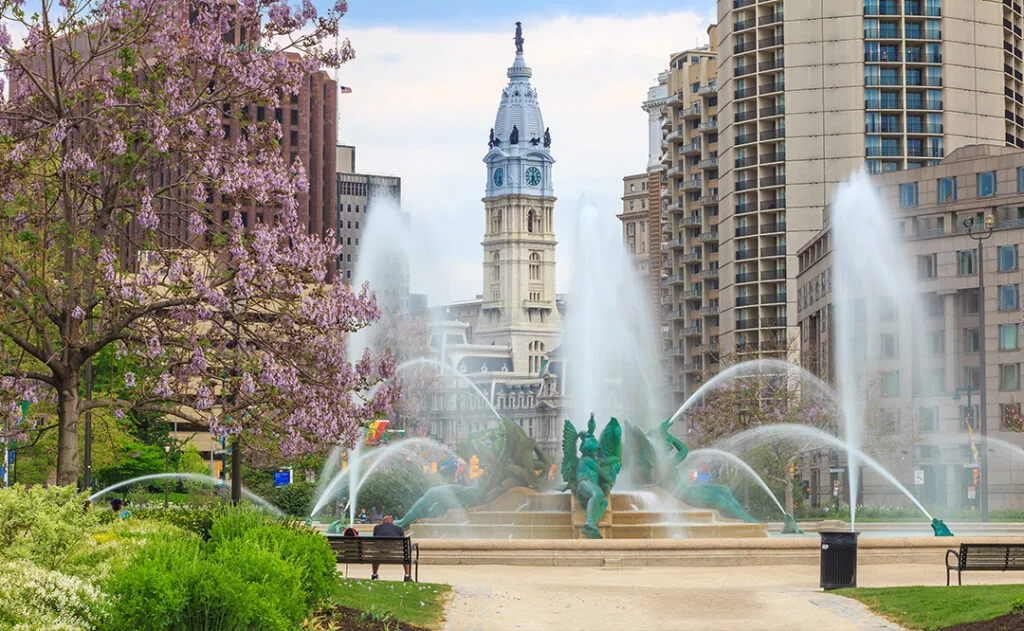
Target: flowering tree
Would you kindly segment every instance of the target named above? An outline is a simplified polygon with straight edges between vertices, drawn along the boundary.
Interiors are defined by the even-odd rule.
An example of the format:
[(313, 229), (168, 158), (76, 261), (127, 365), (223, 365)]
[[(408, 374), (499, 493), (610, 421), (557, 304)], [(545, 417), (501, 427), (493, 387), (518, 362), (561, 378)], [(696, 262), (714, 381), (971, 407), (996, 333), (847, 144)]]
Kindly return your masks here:
[[(397, 397), (391, 356), (365, 353), (354, 364), (346, 358), (347, 337), (380, 315), (365, 285), (359, 293), (329, 279), (331, 263), (338, 254), (334, 235), (312, 236), (299, 219), (299, 197), (309, 187), (302, 163), (285, 161), (279, 146), (281, 125), (246, 115), (247, 106), (278, 108), (282, 98), (298, 94), (308, 75), (352, 58), (349, 42), (330, 50), (347, 3), (342, 2), (320, 16), (308, 0), (298, 10), (272, 0), (60, 0), (44, 0), (38, 14), (27, 16), (20, 0), (0, 0), (0, 60), (10, 84), (7, 98), (0, 97), (0, 211), (0, 405), (8, 428), (23, 400), (52, 404), (58, 433), (57, 483), (71, 484), (78, 475), (78, 423), (83, 412), (99, 408), (171, 416), (208, 426), (216, 435), (230, 434), (258, 449), (292, 456), (357, 438), (360, 423), (383, 414)], [(118, 395), (85, 399), (80, 376), (87, 361), (110, 346), (140, 369), (124, 372)], [(243, 226), (240, 209), (263, 208), (272, 221)], [(16, 50), (7, 24), (25, 28), (23, 48)], [(224, 132), (225, 117), (236, 119), (242, 135), (230, 139)]]
[[(697, 447), (714, 445), (746, 430), (778, 424), (799, 424), (835, 434), (838, 415), (834, 401), (827, 388), (806, 376), (801, 377), (796, 366), (789, 365), (788, 369), (779, 364), (752, 364), (750, 368), (706, 393), (701, 404), (686, 413), (690, 438)], [(803, 459), (823, 449), (820, 441), (795, 436), (768, 441), (761, 440), (755, 445), (744, 444), (736, 445), (754, 459), (750, 463), (762, 477), (783, 485), (785, 498), (784, 508), (792, 514), (794, 497), (792, 469)]]

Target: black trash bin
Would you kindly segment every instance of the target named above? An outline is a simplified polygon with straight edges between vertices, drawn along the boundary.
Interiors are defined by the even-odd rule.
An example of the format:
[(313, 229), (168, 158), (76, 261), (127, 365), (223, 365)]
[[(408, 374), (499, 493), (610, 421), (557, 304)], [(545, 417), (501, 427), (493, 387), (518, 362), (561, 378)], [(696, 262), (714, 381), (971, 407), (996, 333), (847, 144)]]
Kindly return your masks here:
[(858, 532), (842, 531), (844, 532), (821, 532), (820, 584), (822, 589), (830, 590), (857, 586), (857, 554)]

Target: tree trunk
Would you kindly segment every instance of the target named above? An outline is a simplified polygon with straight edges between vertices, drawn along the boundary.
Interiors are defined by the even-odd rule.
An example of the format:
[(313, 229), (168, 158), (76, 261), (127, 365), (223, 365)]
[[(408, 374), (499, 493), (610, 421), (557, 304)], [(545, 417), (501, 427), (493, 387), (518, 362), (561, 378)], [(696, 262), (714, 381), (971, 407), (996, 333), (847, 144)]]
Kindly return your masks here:
[(784, 487), (784, 505), (786, 512), (792, 515), (794, 508), (793, 482), (792, 477), (787, 475)]
[(77, 371), (72, 371), (73, 376), (63, 382), (58, 393), (58, 446), (56, 484), (61, 485), (67, 485), (76, 484), (79, 472), (78, 434), (79, 414), (79, 401), (78, 376)]

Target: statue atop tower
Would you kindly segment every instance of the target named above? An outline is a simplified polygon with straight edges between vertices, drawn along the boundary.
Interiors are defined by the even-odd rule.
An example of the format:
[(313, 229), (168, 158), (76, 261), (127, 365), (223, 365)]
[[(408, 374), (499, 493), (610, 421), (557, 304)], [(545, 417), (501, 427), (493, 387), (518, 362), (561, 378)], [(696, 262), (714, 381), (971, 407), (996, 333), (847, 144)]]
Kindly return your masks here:
[(522, 34), (522, 27), (521, 22), (516, 21), (516, 26), (515, 41), (517, 54), (523, 54), (523, 48), (524, 40)]

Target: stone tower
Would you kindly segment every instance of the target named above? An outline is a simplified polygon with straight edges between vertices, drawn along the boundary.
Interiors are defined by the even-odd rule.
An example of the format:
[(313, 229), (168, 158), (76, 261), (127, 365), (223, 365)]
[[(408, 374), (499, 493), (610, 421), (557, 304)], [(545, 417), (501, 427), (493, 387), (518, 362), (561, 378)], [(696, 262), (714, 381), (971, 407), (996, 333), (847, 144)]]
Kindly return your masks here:
[(483, 298), (473, 343), (511, 347), (514, 372), (539, 374), (543, 358), (560, 343), (561, 318), (556, 306), (555, 273), (555, 239), (553, 224), (555, 198), (552, 183), (551, 137), (543, 122), (536, 91), (529, 82), (532, 72), (524, 60), (521, 26), (517, 22), (515, 62), (507, 72), (509, 83), (504, 90), (484, 160), (487, 176), (486, 192), (483, 199), (485, 211), (485, 233), (483, 243)]

